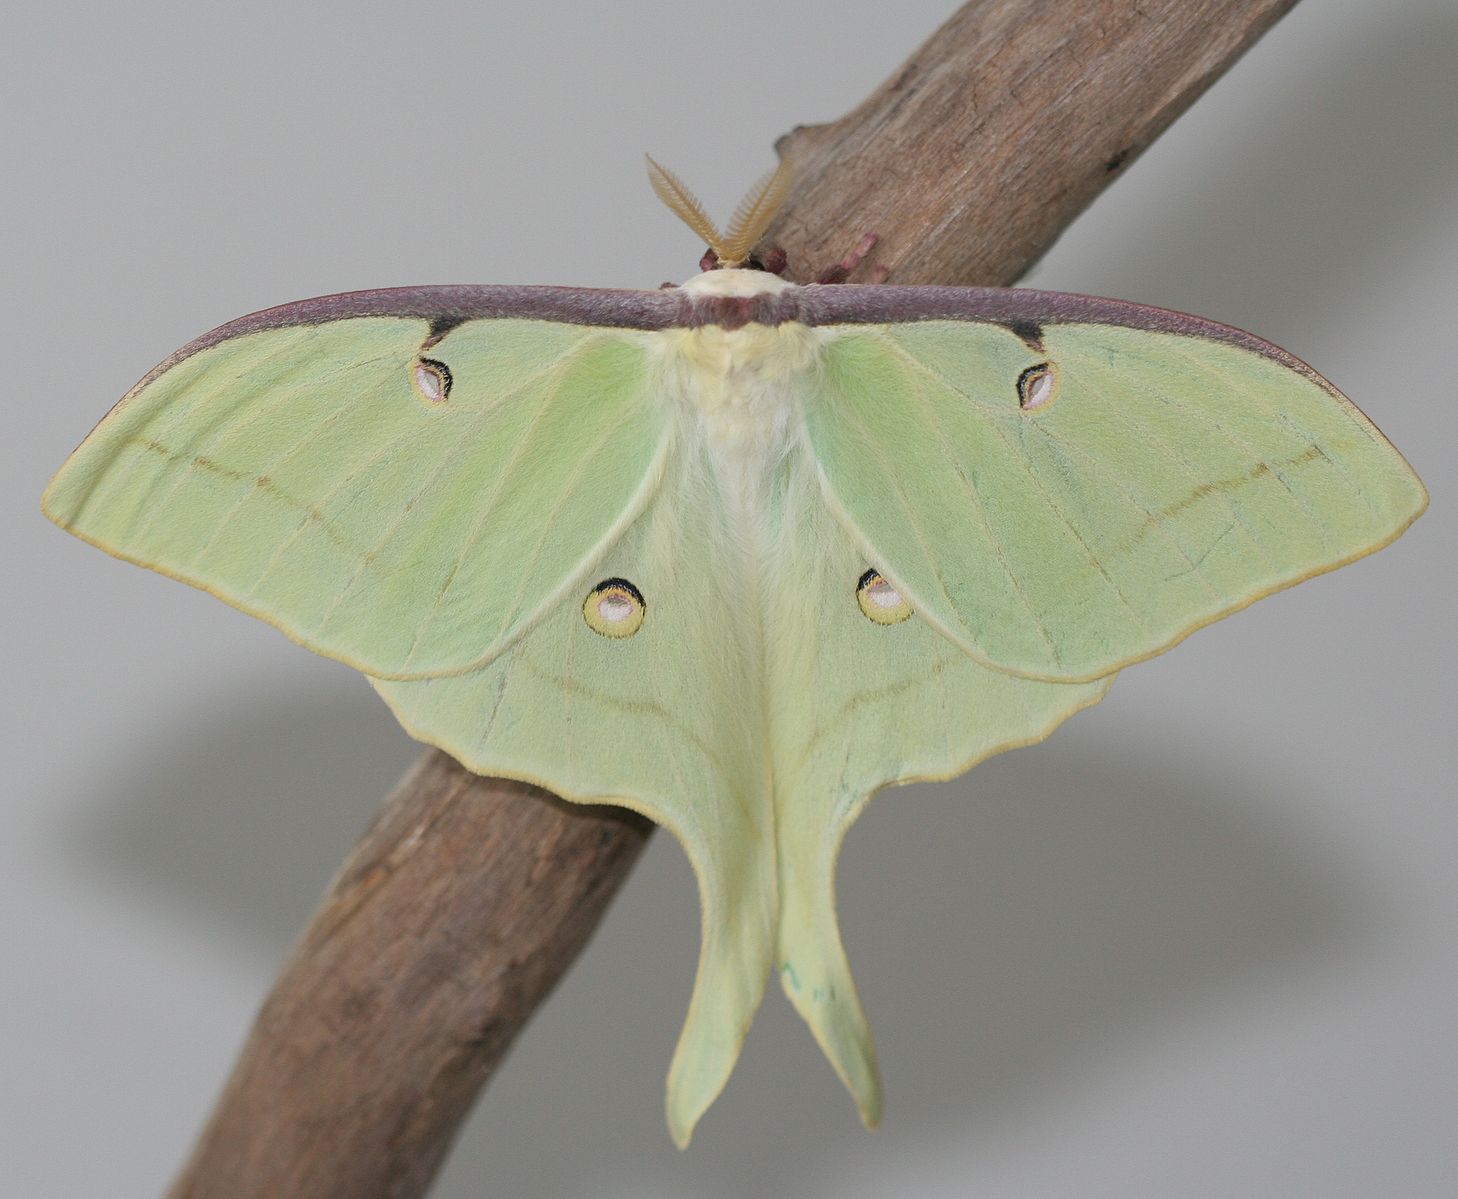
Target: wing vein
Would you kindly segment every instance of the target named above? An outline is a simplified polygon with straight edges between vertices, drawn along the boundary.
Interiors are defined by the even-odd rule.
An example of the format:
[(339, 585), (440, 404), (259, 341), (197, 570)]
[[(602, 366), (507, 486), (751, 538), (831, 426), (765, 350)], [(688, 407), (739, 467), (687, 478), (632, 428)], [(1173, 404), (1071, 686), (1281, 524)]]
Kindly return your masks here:
[[(912, 531), (943, 595), (954, 612), (959, 611), (922, 528), (916, 517), (914, 506), (897, 478), (896, 473), (877, 439), (871, 434), (868, 427), (849, 404), (841, 408), (856, 425), (862, 440), (880, 467), (885, 478), (906, 518), (908, 526)], [(812, 445), (808, 451), (812, 460), (818, 462)], [(881, 563), (873, 563), (875, 569), (888, 569)], [(822, 469), (820, 473), (824, 485), (829, 488)], [(1057, 655), (1050, 642), (1050, 651)], [(1034, 620), (1038, 621), (1037, 614), (1033, 613)], [(873, 546), (873, 552), (880, 552)]]
[[(360, 560), (355, 573), (345, 584), (335, 603), (342, 602), (345, 592), (376, 558), (385, 545), (404, 523), (419, 501), (434, 485), (448, 477), (448, 467), (456, 461), (479, 429), (501, 404), (519, 395), (535, 382), (546, 376), (560, 364), (560, 358), (550, 365), (530, 374), (495, 397), (469, 420), (441, 468), (428, 474), (403, 505), (397, 517)], [(309, 512), (277, 549), (245, 594), (255, 595), (305, 529), (318, 518), (317, 514), (367, 472), (394, 455), (422, 432), (418, 426), (407, 424), (400, 434), (350, 470), (327, 489), (314, 511)], [(345, 412), (352, 405), (340, 404), (339, 412)]]
[[(979, 519), (995, 557), (1010, 585), (1037, 628), (1055, 662), (1061, 666), (1061, 654), (1044, 619), (1034, 606), (1023, 585), (1021, 578), (1013, 569), (1007, 557), (1005, 545), (994, 529), (981, 497), (947, 447), (944, 429), (925, 390), (924, 376), (940, 380), (940, 376), (932, 372), (893, 341), (880, 334), (872, 334), (903, 361), (918, 369), (915, 391), (921, 407), (930, 413), (938, 435), (937, 441), (943, 445), (946, 457)], [(956, 611), (955, 603), (944, 585), (942, 590)]]
[[(256, 475), (254, 489), (243, 493), (220, 519), (205, 543), (193, 556), (191, 561), (195, 566), (225, 534), (227, 528), (255, 497), (258, 486), (265, 480), (278, 473), (283, 466), (319, 437), (350, 410), (350, 401), (344, 401), (332, 408), (303, 438), (289, 446), (267, 468)], [(273, 562), (293, 541), (303, 529), (320, 519), (321, 508), (316, 505), (305, 509), (305, 515), (275, 551), (263, 572), (244, 594), (252, 596)], [(406, 438), (402, 437), (391, 442), (391, 449)], [(382, 361), (383, 357), (368, 362)]]
[[(960, 463), (952, 454), (951, 441), (924, 387), (918, 387), (917, 392), (938, 433), (937, 442), (942, 446), (945, 457), (967, 493), (982, 512), (983, 522), (994, 542), (1000, 565), (1018, 591), (1029, 611), (1033, 612), (1030, 598), (1006, 556), (1004, 543), (992, 530), (990, 520), (985, 513), (980, 497), (967, 479)], [(1079, 546), (1087, 560), (1145, 632), (1150, 632), (1147, 621), (1108, 572), (1082, 534), (1033, 469), (1029, 468), (1025, 471), (1048, 506)], [(958, 395), (967, 396), (959, 389), (951, 386), (944, 376), (929, 370), (888, 339), (883, 339), (908, 361), (919, 367), (929, 376), (940, 381)], [(997, 434), (1007, 453), (1014, 459), (1026, 459), (1026, 455), (1020, 454), (994, 417), (987, 422)], [(1057, 659), (1053, 643), (1041, 621), (1045, 638)]]
[[(476, 438), (463, 435), (455, 441), (440, 468), (424, 480), (367, 554), (363, 556), (350, 577), (343, 585), (334, 600), (316, 624), (316, 631), (322, 631), (358, 583), (373, 560), (398, 531), (422, 496), (450, 474), (449, 468), (455, 464), (468, 447), (476, 445)], [(551, 405), (554, 391), (538, 405), (521, 436), (498, 473), (495, 485), (475, 522), (424, 620), (426, 624), (432, 620), (445, 594), (465, 560), (504, 486), (506, 479), (526, 451), (533, 431)], [(551, 365), (536, 373), (502, 398), (520, 394), (530, 383), (547, 379), (556, 373), (558, 389), (567, 364), (588, 344), (597, 339), (585, 338)], [(472, 433), (495, 412), (501, 401), (484, 405), (471, 426)], [(338, 491), (336, 487), (327, 494), (332, 497)]]
[[(158, 501), (153, 502), (150, 493), (144, 504), (146, 518), (131, 534), (139, 543), (144, 541), (154, 522), (166, 509), (174, 497), (197, 468), (200, 459), (213, 457), (218, 447), (266, 416), (271, 416), (297, 394), (297, 386), (283, 386), (269, 391), (270, 402), (245, 413), (243, 418), (231, 424), (222, 419), (200, 443), (188, 447), (189, 457), (180, 463), (180, 468), (171, 485)], [(181, 423), (186, 416), (196, 410), (198, 403), (203, 397), (199, 396), (191, 405), (168, 405), (169, 409), (175, 408), (174, 419), (169, 428)], [(254, 369), (283, 355), (289, 347), (279, 347), (273, 349)], [(283, 377), (287, 378), (292, 372), (286, 370)], [(145, 423), (144, 428), (150, 428), (151, 420)]]

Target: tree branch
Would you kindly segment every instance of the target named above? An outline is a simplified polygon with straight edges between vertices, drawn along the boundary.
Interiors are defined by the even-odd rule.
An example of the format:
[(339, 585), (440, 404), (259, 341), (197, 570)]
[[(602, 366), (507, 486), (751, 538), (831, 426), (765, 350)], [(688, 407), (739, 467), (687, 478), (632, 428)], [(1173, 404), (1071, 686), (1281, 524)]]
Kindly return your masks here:
[[(306, 1195), (313, 1199), (407, 1199), (424, 1194), (469, 1106), (519, 1031), (584, 944), (645, 843), (652, 826), (622, 809), (571, 806), (534, 787), (471, 775), (439, 751), (427, 751), (404, 779), (333, 883), (266, 1000), (219, 1103), (171, 1193), (173, 1199)], [(967, 4), (857, 109), (833, 124), (798, 128), (778, 143), (796, 166), (796, 186), (772, 233), (802, 279), (840, 258), (869, 230), (880, 235), (874, 260), (891, 268), (893, 282), (1010, 284), (1044, 252), (1071, 219), (1296, 0), (983, 0)]]
[(839, 258), (868, 229), (880, 237), (874, 260), (892, 267), (891, 282), (1007, 286), (1028, 270), (1079, 212), (1286, 11), (1296, 0), (987, 0), (966, 4), (861, 105), (834, 124), (798, 127), (776, 145), (795, 167), (797, 183), (770, 236), (786, 249), (802, 280)]

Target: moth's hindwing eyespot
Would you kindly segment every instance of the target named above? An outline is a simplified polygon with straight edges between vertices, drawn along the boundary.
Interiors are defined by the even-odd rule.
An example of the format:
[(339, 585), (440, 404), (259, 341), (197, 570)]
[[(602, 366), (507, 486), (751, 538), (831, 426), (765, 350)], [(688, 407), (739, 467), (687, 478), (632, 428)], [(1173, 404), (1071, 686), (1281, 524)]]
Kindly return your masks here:
[(642, 594), (632, 583), (622, 578), (613, 577), (598, 583), (588, 594), (583, 605), (583, 613), (586, 623), (594, 632), (610, 638), (626, 638), (637, 632), (643, 624), (646, 608)]
[(859, 579), (856, 589), (857, 600), (864, 615), (877, 624), (890, 625), (904, 621), (912, 615), (912, 609), (895, 588), (876, 569), (866, 571)]
[(1057, 380), (1053, 365), (1047, 361), (1029, 367), (1022, 371), (1017, 380), (1016, 389), (1020, 408), (1026, 411), (1030, 411), (1046, 406), (1055, 396)]
[(422, 357), (416, 360), (412, 373), (413, 382), (418, 393), (428, 402), (434, 404), (442, 404), (448, 399), (453, 382), (451, 372), (444, 362), (434, 359)]

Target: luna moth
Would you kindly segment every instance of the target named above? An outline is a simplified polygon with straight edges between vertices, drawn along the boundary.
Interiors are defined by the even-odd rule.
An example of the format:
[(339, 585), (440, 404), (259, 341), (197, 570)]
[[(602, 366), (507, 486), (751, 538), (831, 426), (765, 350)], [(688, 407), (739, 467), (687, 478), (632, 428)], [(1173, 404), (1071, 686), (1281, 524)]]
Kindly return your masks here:
[(882, 1107), (876, 1057), (836, 925), (833, 873), (842, 838), (873, 792), (894, 783), (953, 777), (998, 751), (1035, 742), (1106, 694), (1115, 674), (1258, 598), (1388, 545), (1424, 510), (1427, 496), (1417, 476), (1365, 416), (1312, 368), (1257, 337), (1205, 319), (1125, 302), (1035, 290), (790, 282), (746, 264), (786, 188), (783, 171), (760, 183), (722, 234), (674, 175), (650, 165), (655, 190), (711, 246), (710, 270), (659, 291), (513, 286), (412, 287), (324, 296), (241, 317), (178, 349), (125, 396), (56, 474), (42, 501), (50, 519), (100, 548), (204, 589), (366, 675), (408, 732), (478, 772), (533, 781), (572, 801), (624, 804), (670, 829), (698, 875), (702, 948), (690, 1008), (667, 1077), (667, 1123), (681, 1145), (725, 1083), (772, 972), (872, 1126)]

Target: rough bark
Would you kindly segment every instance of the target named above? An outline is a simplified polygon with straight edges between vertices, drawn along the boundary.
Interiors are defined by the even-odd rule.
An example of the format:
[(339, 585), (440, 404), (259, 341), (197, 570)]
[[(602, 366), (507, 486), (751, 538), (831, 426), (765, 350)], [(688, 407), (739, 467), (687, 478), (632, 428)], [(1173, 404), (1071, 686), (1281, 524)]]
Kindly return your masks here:
[(471, 1103), (528, 1016), (584, 944), (644, 845), (653, 826), (622, 808), (573, 806), (529, 785), (472, 775), (439, 750), (428, 750), (405, 776), (340, 871), (285, 965), (192, 1157), (171, 1192), (175, 1196), (366, 1199), (423, 1195)]
[[(171, 1194), (174, 1199), (308, 1196), (312, 1199), (410, 1199), (425, 1193), (472, 1101), (529, 1017), (586, 941), (652, 830), (644, 820), (618, 809), (573, 807), (531, 786), (472, 776), (438, 751), (428, 751), (407, 775), (331, 886), (265, 1002), (230, 1080)], [(871, 260), (890, 269), (891, 281), (1010, 285), (1049, 246), (1069, 221), (1296, 0), (983, 0), (966, 5), (858, 108), (834, 124), (798, 128), (778, 143), (796, 165), (796, 187), (771, 233), (802, 280), (846, 254), (865, 231), (880, 235)]]
[(861, 234), (872, 230), (880, 237), (871, 261), (890, 267), (890, 282), (1010, 286), (1044, 253), (1073, 218), (1288, 9), (1296, 0), (989, 0), (965, 5), (863, 103), (836, 123), (799, 127), (779, 140), (776, 148), (795, 165), (796, 184), (769, 237), (787, 250), (794, 276), (805, 280), (846, 253)]

